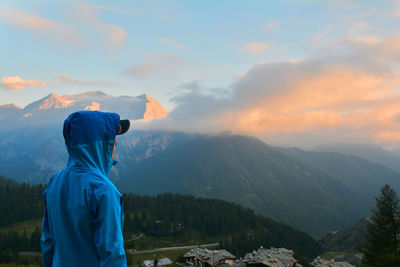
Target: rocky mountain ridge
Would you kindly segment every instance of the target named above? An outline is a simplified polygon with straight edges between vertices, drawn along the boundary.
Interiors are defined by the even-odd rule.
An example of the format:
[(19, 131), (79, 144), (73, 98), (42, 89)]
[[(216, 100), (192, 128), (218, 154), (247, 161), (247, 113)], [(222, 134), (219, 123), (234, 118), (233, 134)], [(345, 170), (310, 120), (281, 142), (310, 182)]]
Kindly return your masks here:
[(8, 130), (14, 126), (18, 127), (22, 125), (34, 126), (46, 124), (48, 125), (60, 123), (71, 113), (80, 110), (98, 110), (108, 112), (116, 112), (123, 118), (133, 120), (144, 119), (149, 120), (162, 118), (168, 115), (168, 111), (155, 99), (146, 94), (135, 97), (123, 95), (124, 96), (112, 96), (100, 91), (91, 91), (89, 92), (73, 95), (65, 95), (61, 96), (54, 93), (49, 94), (43, 98), (33, 102), (22, 108), (18, 107), (12, 103), (0, 106), (0, 122), (8, 125)]

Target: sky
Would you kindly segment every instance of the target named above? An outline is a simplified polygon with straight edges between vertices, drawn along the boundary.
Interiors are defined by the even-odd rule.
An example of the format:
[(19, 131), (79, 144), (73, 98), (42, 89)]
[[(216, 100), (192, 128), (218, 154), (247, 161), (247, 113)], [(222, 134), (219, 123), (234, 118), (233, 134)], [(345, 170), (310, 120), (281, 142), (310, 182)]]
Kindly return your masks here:
[(167, 118), (139, 126), (150, 129), (166, 129), (217, 134), (222, 132), (257, 136), (271, 144), (306, 147), (324, 143), (340, 142), (373, 143), (388, 148), (400, 148), (400, 78), (399, 74), (400, 52), (400, 1), (239, 1), (233, 0), (197, 1), (9, 1), (0, 0), (0, 105), (12, 103), (22, 107), (53, 92), (60, 95), (99, 90), (115, 96), (124, 95), (136, 96), (146, 93), (156, 99), (171, 112)]

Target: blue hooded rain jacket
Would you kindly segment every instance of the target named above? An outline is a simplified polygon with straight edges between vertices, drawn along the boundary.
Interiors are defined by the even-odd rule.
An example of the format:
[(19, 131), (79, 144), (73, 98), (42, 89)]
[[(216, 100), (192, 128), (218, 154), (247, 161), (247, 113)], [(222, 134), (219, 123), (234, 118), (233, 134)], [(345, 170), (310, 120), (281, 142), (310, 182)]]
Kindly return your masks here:
[(44, 194), (44, 207), (43, 230), (41, 241), (42, 255), (44, 266), (88, 267), (95, 266), (127, 266), (122, 233), (123, 223), (123, 215), (122, 196), (108, 178), (110, 170), (113, 165), (112, 154), (116, 134), (119, 127), (120, 118), (118, 114), (93, 111), (82, 111), (71, 114), (65, 121), (63, 133), (69, 156), (67, 167), (52, 177)]

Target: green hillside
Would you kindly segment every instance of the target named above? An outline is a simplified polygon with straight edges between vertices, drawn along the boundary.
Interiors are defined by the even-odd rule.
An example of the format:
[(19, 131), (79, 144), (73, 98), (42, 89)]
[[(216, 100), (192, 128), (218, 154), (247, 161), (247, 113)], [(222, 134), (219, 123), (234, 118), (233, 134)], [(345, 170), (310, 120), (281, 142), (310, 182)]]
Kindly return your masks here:
[(16, 183), (16, 181), (8, 178), (6, 178), (2, 176), (0, 176), (0, 184), (4, 184), (11, 183), (11, 184)]
[(362, 218), (357, 224), (341, 230), (329, 233), (320, 240), (319, 242), (325, 251), (342, 252), (358, 252), (362, 245), (363, 246), (365, 241), (365, 237), (363, 233), (367, 233), (367, 227), (368, 219)]
[(320, 256), (329, 259), (334, 259), (337, 261), (346, 261), (356, 266), (361, 266), (362, 256), (360, 249), (364, 244), (365, 240), (365, 234), (367, 231), (367, 227), (368, 219), (363, 217), (357, 224), (341, 230), (329, 233), (320, 240), (319, 241), (325, 252), (325, 253)]
[[(216, 199), (196, 198), (192, 196), (166, 193), (153, 197), (128, 194), (124, 196), (125, 216), (125, 232), (145, 233), (152, 236), (159, 237), (173, 236), (177, 239), (185, 240), (196, 239), (204, 239), (204, 241), (220, 241), (226, 245), (230, 244), (231, 250), (241, 256), (261, 246), (287, 247), (293, 249), (300, 255), (309, 257), (316, 256), (321, 250), (315, 240), (305, 233), (291, 227), (256, 214), (252, 210), (243, 208), (239, 205)], [(240, 240), (233, 238), (241, 234), (247, 235), (252, 232), (253, 238), (246, 237)]]
[(43, 206), (43, 195), (44, 185), (31, 185), (23, 183), (21, 184), (14, 182), (7, 182), (5, 183), (0, 183), (0, 227), (6, 226), (14, 223), (29, 220), (40, 218), (42, 216)]
[[(227, 246), (234, 252), (241, 255), (262, 245), (266, 246), (285, 247), (295, 250), (300, 256), (311, 258), (319, 254), (322, 250), (319, 244), (307, 234), (291, 227), (256, 214), (251, 210), (235, 204), (215, 199), (208, 199), (169, 193), (155, 196), (141, 196), (130, 194), (124, 194), (124, 205), (125, 221), (124, 226), (125, 248), (138, 250), (168, 246), (195, 244), (206, 242), (219, 242)], [(40, 251), (40, 221), (42, 216), (43, 202), (41, 197), (44, 189), (42, 185), (32, 186), (16, 183), (10, 184), (0, 184), (0, 218), (5, 219), (0, 227), (0, 260), (7, 258), (11, 261), (17, 258), (18, 251)], [(241, 234), (250, 235), (243, 240), (237, 239)], [(26, 203), (20, 208), (22, 201)], [(17, 195), (20, 201), (16, 200)]]

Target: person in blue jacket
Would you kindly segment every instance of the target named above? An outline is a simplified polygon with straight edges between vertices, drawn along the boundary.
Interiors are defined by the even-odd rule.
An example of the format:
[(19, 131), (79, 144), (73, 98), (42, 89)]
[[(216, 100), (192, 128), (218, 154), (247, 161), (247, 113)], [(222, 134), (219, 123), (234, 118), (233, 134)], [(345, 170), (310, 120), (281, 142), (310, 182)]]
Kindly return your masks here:
[(44, 266), (88, 267), (95, 266), (127, 266), (122, 232), (123, 228), (123, 208), (122, 195), (108, 178), (111, 167), (116, 163), (113, 159), (116, 145), (116, 135), (124, 133), (129, 129), (129, 120), (120, 120), (120, 116), (115, 113), (107, 113), (96, 111), (80, 111), (72, 114), (65, 120), (63, 131), (65, 142), (69, 155), (67, 166), (61, 171), (52, 176), (44, 193), (44, 214), (41, 239), (42, 257)]

